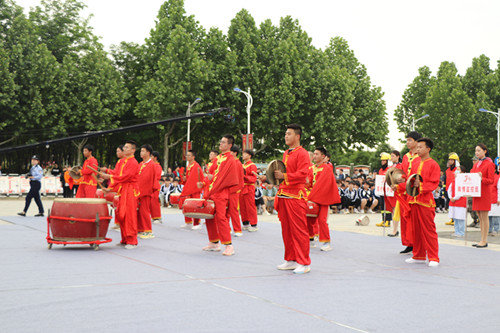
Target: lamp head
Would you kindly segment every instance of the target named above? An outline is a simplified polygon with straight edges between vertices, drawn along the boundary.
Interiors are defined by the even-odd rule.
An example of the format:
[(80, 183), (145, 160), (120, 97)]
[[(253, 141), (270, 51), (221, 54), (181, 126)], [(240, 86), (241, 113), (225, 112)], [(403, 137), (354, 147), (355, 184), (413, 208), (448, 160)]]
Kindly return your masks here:
[(237, 92), (241, 92), (241, 89), (236, 87), (235, 89), (234, 87), (234, 91)]

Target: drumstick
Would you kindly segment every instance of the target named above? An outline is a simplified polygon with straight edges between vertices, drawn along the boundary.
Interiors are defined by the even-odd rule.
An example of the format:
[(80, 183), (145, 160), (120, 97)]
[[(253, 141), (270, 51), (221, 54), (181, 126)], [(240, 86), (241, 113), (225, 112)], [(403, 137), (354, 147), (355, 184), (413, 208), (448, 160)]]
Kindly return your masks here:
[[(102, 184), (100, 183), (99, 182), (96, 175), (93, 172), (92, 176), (93, 178), (100, 187), (100, 188), (104, 190), (104, 188)], [(100, 172), (88, 165), (87, 166), (88, 168), (93, 171), (97, 173), (98, 173)]]

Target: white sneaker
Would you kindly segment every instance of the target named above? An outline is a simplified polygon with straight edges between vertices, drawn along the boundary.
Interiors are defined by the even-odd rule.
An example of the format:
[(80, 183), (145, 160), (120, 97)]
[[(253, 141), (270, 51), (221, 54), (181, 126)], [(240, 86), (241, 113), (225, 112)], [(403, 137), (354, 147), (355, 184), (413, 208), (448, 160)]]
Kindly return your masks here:
[(128, 244), (123, 247), (128, 250), (136, 249), (137, 247), (137, 245)]
[(349, 214), (350, 213), (348, 209), (344, 209), (344, 213), (347, 214)]
[(370, 209), (368, 209), (367, 213), (372, 214), (376, 213)]
[(266, 210), (264, 210), (264, 214), (268, 216), (272, 215)]
[(255, 232), (259, 230), (257, 226), (250, 226), (248, 229), (249, 232)]
[(234, 237), (239, 237), (243, 236), (243, 233), (241, 232), (235, 232), (234, 235)]
[(310, 248), (316, 248), (316, 245), (314, 240), (311, 240), (310, 243)]
[(185, 223), (179, 227), (182, 229), (190, 229), (192, 228), (192, 224)]
[(330, 244), (330, 242), (324, 242), (322, 247), (319, 249), (322, 251), (328, 251), (332, 250), (332, 248)]
[(222, 254), (222, 255), (227, 256), (231, 256), (235, 254), (234, 247), (231, 245), (226, 245), (226, 247), (223, 253)]
[(155, 238), (155, 235), (151, 232), (141, 232), (143, 233), (138, 233), (138, 237), (142, 239), (150, 239)]
[(353, 211), (355, 213), (360, 213), (360, 211), (356, 208), (354, 208)]
[(409, 258), (405, 260), (406, 263), (413, 264), (425, 264), (426, 262), (426, 260), (418, 260), (411, 258)]
[(202, 249), (203, 251), (218, 252), (221, 250), (220, 245), (220, 243), (210, 243)]
[(298, 264), (298, 265), (293, 271), (294, 274), (304, 274), (309, 272), (310, 270), (310, 266), (308, 265), (302, 265)]
[(243, 231), (248, 231), (249, 229), (249, 225), (247, 224), (248, 225), (243, 225), (242, 228)]
[(298, 264), (294, 261), (285, 261), (285, 262), (277, 266), (277, 269), (282, 270), (293, 270), (297, 268), (298, 266)]
[(201, 223), (198, 225), (194, 225), (192, 226), (192, 230), (200, 230), (202, 226)]
[(439, 262), (435, 261), (429, 261), (429, 262), (428, 266), (431, 267), (437, 267), (439, 266)]
[(162, 219), (154, 219), (153, 218), (152, 223), (157, 224), (162, 224)]

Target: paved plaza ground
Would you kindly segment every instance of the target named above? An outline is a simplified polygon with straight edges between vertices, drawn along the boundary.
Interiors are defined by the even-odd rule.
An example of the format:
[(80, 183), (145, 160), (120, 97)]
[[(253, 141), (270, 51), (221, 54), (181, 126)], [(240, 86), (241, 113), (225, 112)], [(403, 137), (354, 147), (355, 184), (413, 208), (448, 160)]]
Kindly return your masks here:
[[(436, 332), (500, 332), (500, 237), (490, 237), (488, 249), (474, 249), (470, 241), (450, 239), (453, 227), (443, 225), (448, 219), (446, 214), (438, 214), (435, 219), (439, 234), (441, 265), (437, 268), (405, 264), (400, 238), (386, 237), (387, 229), (375, 227), (380, 215), (369, 215), (371, 222), (367, 227), (356, 226), (354, 222), (360, 214), (330, 215), (333, 251), (321, 252), (318, 247), (311, 249), (312, 269), (309, 274), (299, 275), (275, 269), (283, 260), (283, 248), (279, 223), (276, 216), (259, 216), (259, 231), (234, 239), (235, 255), (231, 257), (200, 251), (207, 242), (206, 230), (193, 231), (180, 229), (183, 217), (177, 209), (163, 209), (163, 224), (153, 226), (156, 239), (140, 240), (138, 249), (127, 250), (117, 246), (119, 234), (113, 231), (107, 232), (114, 242), (100, 245), (100, 251), (93, 251), (88, 245), (56, 246), (48, 251), (46, 240), (46, 218), (34, 217), (36, 206), (31, 207), (27, 217), (15, 216), (24, 206), (24, 199), (1, 198), (0, 203), (0, 232), (3, 240), (0, 246), (0, 322), (1, 332), (86, 332), (98, 330), (104, 332)], [(478, 229), (469, 228), (467, 239), (478, 239)], [(43, 199), (46, 209), (50, 208), (52, 200)]]

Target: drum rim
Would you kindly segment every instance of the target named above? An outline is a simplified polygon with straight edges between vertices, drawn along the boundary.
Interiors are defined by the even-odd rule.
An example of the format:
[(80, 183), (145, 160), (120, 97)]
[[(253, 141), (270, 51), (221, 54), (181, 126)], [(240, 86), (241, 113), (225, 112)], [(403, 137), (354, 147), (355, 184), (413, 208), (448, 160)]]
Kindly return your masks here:
[(54, 203), (58, 202), (65, 203), (79, 203), (98, 204), (107, 203), (108, 201), (104, 198), (54, 198)]

